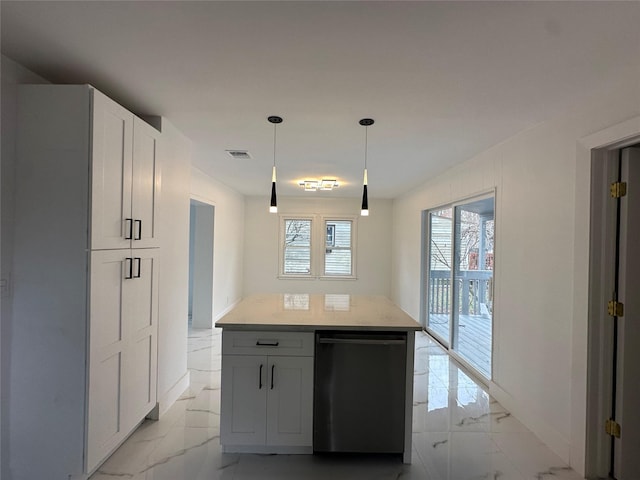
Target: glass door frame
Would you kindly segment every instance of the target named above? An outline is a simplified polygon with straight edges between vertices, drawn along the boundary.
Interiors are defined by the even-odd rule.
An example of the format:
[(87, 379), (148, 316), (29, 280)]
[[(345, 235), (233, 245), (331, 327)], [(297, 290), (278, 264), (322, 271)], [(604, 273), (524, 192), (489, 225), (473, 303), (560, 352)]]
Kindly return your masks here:
[[(455, 244), (457, 235), (456, 216), (456, 208), (471, 203), (491, 198), (493, 199), (494, 242), (493, 269), (492, 279), (493, 277), (492, 293), (495, 306), (495, 289), (496, 242), (495, 233), (497, 224), (496, 213), (496, 188), (452, 202), (435, 206), (422, 211), (421, 228), (422, 235), (421, 240), (422, 249), (421, 254), (421, 270), (420, 321), (424, 330), (443, 346), (452, 358), (472, 372), (477, 379), (486, 384), (493, 379), (493, 369), (495, 312), (492, 308), (491, 323), (491, 375), (487, 377), (453, 348), (454, 334), (454, 312), (457, 307), (457, 301), (454, 297), (454, 282), (456, 270), (456, 257), (457, 253)], [(452, 230), (451, 234), (452, 244), (452, 266), (450, 274), (451, 280), (449, 326), (449, 339), (443, 339), (428, 326), (429, 314), (429, 278), (431, 247), (430, 213), (449, 208), (452, 208)]]

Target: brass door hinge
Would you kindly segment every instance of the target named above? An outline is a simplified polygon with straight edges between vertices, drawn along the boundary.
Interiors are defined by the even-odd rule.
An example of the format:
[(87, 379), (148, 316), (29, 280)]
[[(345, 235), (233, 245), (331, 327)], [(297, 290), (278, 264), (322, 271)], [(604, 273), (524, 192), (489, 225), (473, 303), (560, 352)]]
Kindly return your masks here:
[(620, 198), (625, 196), (627, 192), (627, 183), (625, 182), (615, 182), (610, 185), (610, 189), (611, 197), (616, 198)]
[(612, 300), (608, 302), (608, 314), (611, 316), (618, 317), (622, 317), (624, 314), (624, 307), (623, 303), (615, 301), (616, 300)]
[(619, 424), (613, 420), (612, 419), (608, 419), (605, 423), (605, 432), (609, 435), (618, 438), (620, 438), (621, 432), (621, 428)]

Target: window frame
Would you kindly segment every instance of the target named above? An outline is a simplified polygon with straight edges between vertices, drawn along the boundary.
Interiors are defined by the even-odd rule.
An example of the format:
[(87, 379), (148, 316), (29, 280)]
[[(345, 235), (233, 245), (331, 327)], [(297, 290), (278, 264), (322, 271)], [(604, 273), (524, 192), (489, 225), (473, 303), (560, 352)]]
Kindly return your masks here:
[[(357, 224), (358, 216), (354, 215), (303, 214), (285, 214), (279, 214), (279, 234), (278, 279), (317, 280), (357, 280), (356, 270)], [(285, 228), (286, 220), (311, 220), (310, 255), (310, 270), (309, 274), (297, 273), (284, 273), (285, 239), (286, 235)], [(332, 249), (337, 247), (327, 245), (327, 224), (333, 221), (351, 221), (351, 242), (350, 246), (351, 256), (351, 274), (347, 275), (325, 274), (325, 257), (328, 249)]]

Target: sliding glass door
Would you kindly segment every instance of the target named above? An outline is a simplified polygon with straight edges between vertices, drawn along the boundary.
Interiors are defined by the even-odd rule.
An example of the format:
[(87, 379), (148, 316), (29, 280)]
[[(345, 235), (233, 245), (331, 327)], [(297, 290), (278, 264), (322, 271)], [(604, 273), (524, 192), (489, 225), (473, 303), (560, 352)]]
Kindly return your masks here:
[(452, 207), (428, 212), (428, 230), (430, 235), (429, 244), (428, 276), (427, 311), (427, 327), (431, 333), (447, 346), (449, 345), (452, 289), (451, 279), (452, 271), (453, 238), (452, 233), (453, 220), (452, 216), (453, 212)]
[(487, 379), (491, 379), (494, 242), (494, 197), (488, 196), (426, 212), (425, 219), (427, 235), (426, 276), (423, 313), (427, 330), (438, 339), (458, 357)]

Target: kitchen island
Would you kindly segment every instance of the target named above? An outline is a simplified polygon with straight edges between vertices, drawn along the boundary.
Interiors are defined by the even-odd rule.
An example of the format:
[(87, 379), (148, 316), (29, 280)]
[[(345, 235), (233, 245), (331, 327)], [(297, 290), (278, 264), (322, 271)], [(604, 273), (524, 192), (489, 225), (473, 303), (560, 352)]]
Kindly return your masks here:
[[(221, 440), (224, 452), (277, 453), (309, 453), (325, 451), (400, 453), (405, 463), (411, 463), (414, 342), (414, 332), (422, 329), (419, 324), (384, 296), (331, 294), (261, 294), (247, 297), (215, 324), (222, 329)], [(370, 442), (359, 448), (350, 446), (339, 438), (352, 427), (336, 423), (340, 419), (358, 418), (361, 410), (374, 411), (386, 396), (401, 407), (388, 415), (383, 408), (378, 415), (382, 422), (395, 422), (390, 427), (400, 438), (399, 446), (387, 451), (383, 442)], [(359, 407), (347, 405), (350, 415), (339, 416), (323, 407), (326, 399), (333, 399), (345, 390), (345, 378), (362, 383), (362, 392), (369, 392)], [(370, 369), (363, 365), (362, 355), (347, 357), (344, 352), (373, 352), (366, 346), (374, 344), (381, 354), (368, 355), (372, 362), (383, 362), (387, 351), (401, 352), (402, 359), (378, 364)], [(317, 356), (318, 344), (325, 348), (335, 345), (341, 349), (335, 365), (329, 367), (323, 363), (326, 356)], [(361, 422), (363, 442), (377, 436), (369, 428), (374, 422)], [(402, 392), (389, 393), (391, 383), (401, 386)], [(319, 447), (322, 436), (329, 439), (326, 447)], [(370, 394), (371, 385), (375, 385), (380, 394)], [(341, 374), (343, 383), (336, 383), (334, 376)]]

